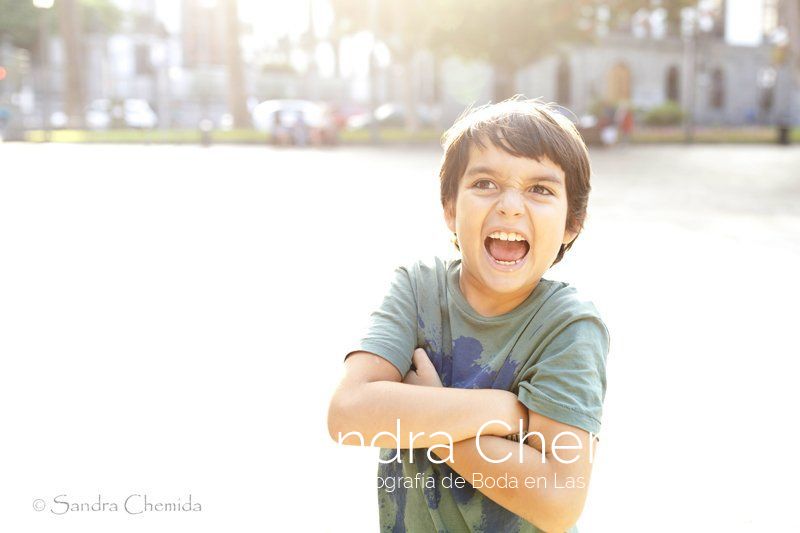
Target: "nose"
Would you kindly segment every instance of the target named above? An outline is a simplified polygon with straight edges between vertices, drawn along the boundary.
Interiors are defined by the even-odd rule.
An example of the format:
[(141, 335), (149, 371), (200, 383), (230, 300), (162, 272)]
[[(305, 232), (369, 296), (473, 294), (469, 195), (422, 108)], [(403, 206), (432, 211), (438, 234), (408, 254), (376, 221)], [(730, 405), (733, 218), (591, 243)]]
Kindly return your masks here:
[(503, 193), (498, 202), (497, 207), (498, 211), (503, 215), (511, 217), (514, 217), (522, 215), (524, 210), (524, 204), (522, 194), (515, 189), (509, 188)]

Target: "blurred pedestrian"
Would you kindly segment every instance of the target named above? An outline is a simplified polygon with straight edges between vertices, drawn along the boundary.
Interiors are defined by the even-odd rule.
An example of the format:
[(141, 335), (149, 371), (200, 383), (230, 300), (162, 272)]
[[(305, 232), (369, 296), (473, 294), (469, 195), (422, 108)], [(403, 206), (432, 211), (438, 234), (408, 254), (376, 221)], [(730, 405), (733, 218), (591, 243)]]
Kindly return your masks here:
[(271, 141), (273, 145), (281, 145), (286, 144), (286, 129), (283, 123), (283, 112), (278, 108), (273, 115), (273, 123), (271, 135)]
[(293, 129), (293, 141), (296, 146), (305, 146), (308, 144), (309, 134), (309, 128), (302, 111), (297, 111), (297, 117)]
[(616, 121), (619, 129), (621, 142), (628, 143), (634, 127), (634, 118), (633, 111), (628, 103), (622, 103), (617, 110), (617, 117)]
[(617, 108), (616, 104), (607, 101), (602, 104), (600, 116), (598, 120), (598, 127), (600, 134), (600, 141), (605, 146), (610, 146), (616, 144), (618, 136)]
[(211, 120), (207, 118), (203, 118), (199, 123), (200, 137), (202, 146), (210, 146), (212, 142), (212, 132), (214, 124)]

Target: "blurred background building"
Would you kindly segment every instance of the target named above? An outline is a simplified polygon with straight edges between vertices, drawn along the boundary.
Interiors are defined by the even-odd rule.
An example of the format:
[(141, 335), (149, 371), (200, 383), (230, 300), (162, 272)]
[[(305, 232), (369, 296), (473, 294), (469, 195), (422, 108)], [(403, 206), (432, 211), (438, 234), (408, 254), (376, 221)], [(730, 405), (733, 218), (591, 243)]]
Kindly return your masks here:
[(628, 108), (649, 125), (767, 125), (800, 123), (800, 95), (796, 81), (798, 69), (798, 0), (625, 0), (588, 2), (543, 0), (482, 2), (371, 0), (309, 0), (293, 3), (260, 0), (0, 0), (0, 102), (7, 123), (14, 120), (19, 128), (196, 128), (203, 119), (222, 129), (253, 127), (256, 104), (266, 100), (297, 99), (324, 102), (333, 107), (340, 123), (363, 128), (375, 123), (414, 130), (448, 124), (466, 108), (520, 93), (557, 102), (576, 115), (599, 118)]
[[(774, 122), (782, 110), (776, 103), (776, 92), (793, 90), (791, 86), (778, 87), (775, 39), (778, 28), (778, 0), (742, 2), (717, 0), (699, 3), (697, 11), (685, 11), (671, 21), (667, 10), (640, 11), (613, 24), (608, 11), (601, 16), (604, 24), (598, 31), (601, 38), (591, 46), (576, 46), (522, 70), (517, 81), (517, 87), (530, 94), (539, 94), (585, 114), (603, 102), (627, 102), (637, 108), (666, 114), (692, 111), (697, 123), (718, 125), (768, 124)], [(796, 122), (800, 108), (793, 107)], [(782, 80), (790, 83), (790, 76)]]

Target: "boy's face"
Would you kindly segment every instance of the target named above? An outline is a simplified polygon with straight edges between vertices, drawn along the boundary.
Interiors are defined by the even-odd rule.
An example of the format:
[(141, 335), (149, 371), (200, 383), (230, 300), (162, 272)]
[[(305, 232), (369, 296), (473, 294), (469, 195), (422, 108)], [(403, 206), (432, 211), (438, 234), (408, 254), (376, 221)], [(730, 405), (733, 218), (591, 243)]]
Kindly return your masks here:
[(445, 208), (445, 218), (449, 229), (457, 234), (462, 257), (462, 267), (460, 284), (462, 291), (476, 310), (489, 310), (494, 314), (501, 314), (514, 308), (527, 297), (556, 258), (561, 244), (571, 242), (577, 235), (566, 229), (567, 210), (566, 179), (562, 169), (547, 158), (540, 160), (516, 157), (487, 142), (485, 148), (471, 147), (468, 165), (461, 179), (456, 200)]

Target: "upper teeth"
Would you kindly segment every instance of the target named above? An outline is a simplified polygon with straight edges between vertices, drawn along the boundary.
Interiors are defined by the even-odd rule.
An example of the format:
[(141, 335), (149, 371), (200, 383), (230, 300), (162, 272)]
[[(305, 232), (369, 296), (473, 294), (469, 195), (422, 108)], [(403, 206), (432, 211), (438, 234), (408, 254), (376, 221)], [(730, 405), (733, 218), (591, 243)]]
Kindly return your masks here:
[(495, 231), (489, 235), (490, 238), (502, 240), (507, 241), (525, 241), (526, 239), (521, 235), (517, 233), (513, 232), (499, 232)]

